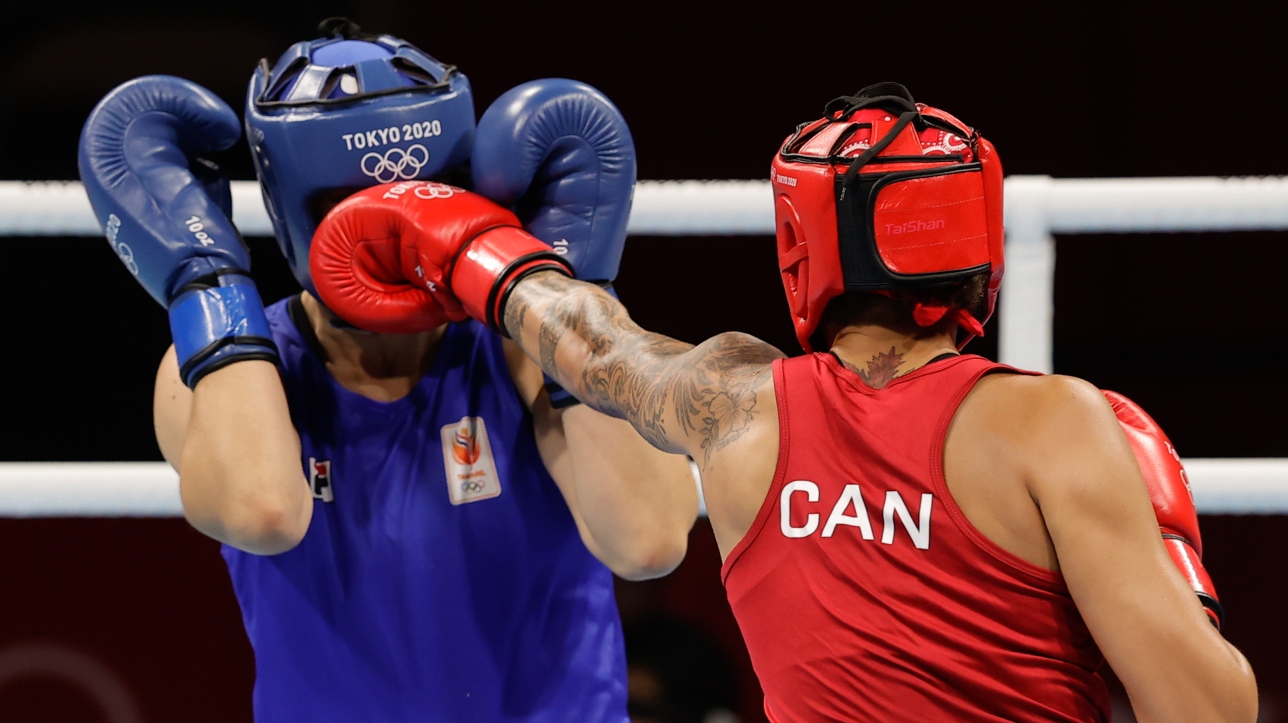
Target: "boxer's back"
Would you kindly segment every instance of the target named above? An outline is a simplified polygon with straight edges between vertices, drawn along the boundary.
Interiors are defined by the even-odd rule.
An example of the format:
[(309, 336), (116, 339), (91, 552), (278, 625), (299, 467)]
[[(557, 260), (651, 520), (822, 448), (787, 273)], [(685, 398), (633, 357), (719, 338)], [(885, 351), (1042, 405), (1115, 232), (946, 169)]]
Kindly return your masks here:
[(873, 389), (831, 354), (813, 354), (774, 363), (780, 445), (778, 467), (754, 524), (724, 562), (725, 585), (765, 692), (767, 713), (776, 721), (842, 719), (860, 709), (874, 719), (977, 719), (1000, 715), (1018, 720), (1096, 721), (1107, 717), (1107, 691), (1095, 672), (1102, 659), (1059, 574), (1009, 552), (981, 533), (957, 504), (944, 473), (944, 446), (955, 411), (983, 375), (1006, 368), (973, 355), (938, 360)]

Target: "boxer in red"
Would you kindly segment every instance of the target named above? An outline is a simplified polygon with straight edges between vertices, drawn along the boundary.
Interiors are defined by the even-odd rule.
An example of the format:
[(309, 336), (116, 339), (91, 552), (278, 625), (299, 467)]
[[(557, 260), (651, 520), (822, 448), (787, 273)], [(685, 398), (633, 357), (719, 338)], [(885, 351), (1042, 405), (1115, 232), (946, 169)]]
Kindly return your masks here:
[[(792, 357), (744, 333), (726, 333), (694, 346), (640, 329), (612, 295), (579, 281), (505, 210), (461, 190), (418, 194), (396, 186), (372, 188), (342, 202), (322, 224), (311, 255), (321, 277), (389, 277), (391, 266), (430, 302), (483, 321), (518, 342), (557, 381), (591, 407), (627, 420), (656, 448), (692, 456), (700, 466), (709, 518), (724, 559), (723, 580), (775, 723), (826, 721), (1107, 721), (1111, 712), (1101, 664), (1107, 662), (1123, 684), (1139, 721), (1255, 721), (1256, 682), (1248, 661), (1219, 633), (1224, 614), (1203, 564), (1198, 520), (1180, 461), (1159, 425), (1130, 400), (1076, 378), (1014, 369), (961, 351), (992, 314), (1003, 274), (1002, 170), (994, 146), (951, 114), (915, 101), (903, 86), (886, 82), (831, 101), (820, 118), (801, 125), (784, 141), (771, 166), (780, 268), (803, 355)], [(319, 290), (327, 304), (343, 317), (355, 292), (348, 282)]]

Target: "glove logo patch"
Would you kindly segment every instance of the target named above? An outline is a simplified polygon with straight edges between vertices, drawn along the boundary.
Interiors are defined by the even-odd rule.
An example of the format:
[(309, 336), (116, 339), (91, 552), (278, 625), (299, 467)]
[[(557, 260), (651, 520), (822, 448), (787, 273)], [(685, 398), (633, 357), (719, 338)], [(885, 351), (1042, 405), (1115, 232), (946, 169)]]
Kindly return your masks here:
[(413, 192), (417, 197), (423, 200), (442, 199), (449, 198), (455, 195), (456, 188), (449, 185), (438, 183), (427, 183), (425, 184), (416, 186)]
[(418, 278), (422, 279), (427, 287), (432, 292), (436, 292), (438, 289), (434, 281), (425, 278), (424, 269), (419, 265), (417, 265), (414, 270)]
[(105, 234), (108, 240), (115, 246), (116, 241), (121, 225), (121, 219), (112, 212), (108, 217), (105, 227)]
[(139, 269), (132, 250), (126, 243), (121, 243), (116, 246), (118, 256), (132, 274), (138, 277)]
[(190, 233), (192, 233), (202, 246), (209, 246), (215, 243), (214, 239), (209, 236), (204, 230), (205, 226), (201, 221), (200, 217), (194, 215), (184, 221)]
[(112, 213), (108, 217), (104, 227), (106, 237), (122, 262), (133, 275), (138, 276), (139, 269), (132, 250), (129, 245), (123, 242), (118, 243), (117, 238), (122, 224), (121, 220), (116, 214)]
[(1165, 441), (1167, 451), (1174, 460), (1179, 468), (1179, 475), (1181, 480), (1190, 496), (1191, 502), (1193, 502), (1193, 497), (1192, 488), (1180, 457), (1178, 453), (1169, 441)]
[(480, 417), (466, 417), (456, 423), (446, 425), (441, 428), (442, 447), (450, 501), (454, 506), (499, 496), (501, 489), (494, 459), (484, 420)]
[(430, 153), (423, 144), (415, 144), (406, 149), (393, 148), (383, 153), (371, 152), (364, 155), (360, 162), (361, 172), (381, 183), (388, 183), (400, 180), (413, 180), (429, 161)]
[(397, 200), (406, 193), (409, 189), (413, 189), (413, 195), (422, 200), (447, 199), (455, 195), (457, 188), (450, 185), (436, 182), (420, 181), (407, 181), (391, 186), (382, 194), (381, 198), (391, 200)]

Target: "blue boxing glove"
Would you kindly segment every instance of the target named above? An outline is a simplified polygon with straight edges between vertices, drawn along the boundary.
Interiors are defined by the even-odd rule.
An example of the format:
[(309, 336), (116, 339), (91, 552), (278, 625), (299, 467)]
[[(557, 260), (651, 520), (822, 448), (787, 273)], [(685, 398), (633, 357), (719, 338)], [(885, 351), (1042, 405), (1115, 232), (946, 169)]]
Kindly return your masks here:
[[(619, 269), (636, 179), (636, 160), (632, 136), (620, 111), (602, 92), (582, 82), (558, 78), (531, 81), (512, 88), (492, 103), (479, 120), (470, 162), (474, 190), (514, 210), (529, 232), (551, 246), (569, 261), (579, 279), (599, 284), (613, 294), (612, 285)], [(547, 377), (547, 389), (556, 408), (574, 404), (578, 401)]]
[(182, 380), (191, 388), (207, 373), (233, 362), (252, 359), (279, 362), (261, 299), (250, 275), (249, 250), (231, 221), (231, 197), (228, 178), (201, 155), (230, 148), (241, 136), (238, 116), (212, 92), (189, 81), (171, 76), (150, 74), (119, 85), (96, 105), (83, 126), (79, 147), (79, 173), (94, 212), (117, 256), (155, 300), (167, 308)]

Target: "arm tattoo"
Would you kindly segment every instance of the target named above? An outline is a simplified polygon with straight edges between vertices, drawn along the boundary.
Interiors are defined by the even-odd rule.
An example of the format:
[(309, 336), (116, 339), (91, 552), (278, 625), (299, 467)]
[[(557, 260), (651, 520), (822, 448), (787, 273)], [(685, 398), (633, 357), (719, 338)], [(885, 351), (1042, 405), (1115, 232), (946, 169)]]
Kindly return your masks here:
[(528, 304), (517, 303), (512, 304), (508, 304), (504, 312), (503, 327), (511, 334), (518, 334), (517, 330), (522, 328), (525, 320), (528, 308)]
[[(531, 353), (531, 336), (535, 330), (537, 359), (545, 372), (573, 383), (566, 387), (594, 409), (630, 421), (651, 444), (662, 449), (703, 449), (705, 463), (712, 453), (744, 435), (758, 412), (756, 405), (757, 392), (769, 378), (771, 360), (785, 356), (768, 344), (743, 334), (721, 334), (697, 347), (639, 328), (616, 299), (592, 287), (556, 274), (537, 274), (519, 285), (508, 300), (503, 320), (512, 338), (520, 339), (526, 322), (529, 337), (523, 347)], [(567, 339), (580, 363), (577, 369), (557, 368), (555, 348)]]
[(772, 374), (769, 362), (782, 355), (764, 344), (741, 335), (726, 334), (716, 337), (703, 345), (705, 353), (672, 384), (675, 415), (684, 433), (701, 438), (700, 447), (704, 452), (703, 467), (710, 461), (711, 454), (740, 438), (750, 429), (751, 423), (759, 413), (756, 407), (758, 391)]
[[(539, 363), (544, 370), (553, 369), (556, 363), (556, 349), (560, 334), (557, 328), (549, 325), (543, 325), (540, 329), (538, 337), (539, 355)], [(525, 307), (520, 314), (520, 325), (522, 322), (523, 312), (527, 312)]]

